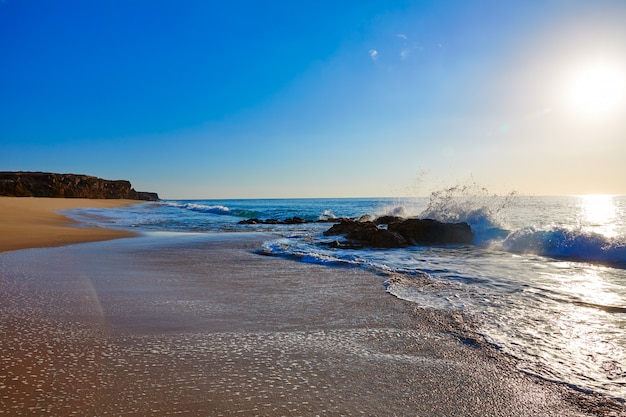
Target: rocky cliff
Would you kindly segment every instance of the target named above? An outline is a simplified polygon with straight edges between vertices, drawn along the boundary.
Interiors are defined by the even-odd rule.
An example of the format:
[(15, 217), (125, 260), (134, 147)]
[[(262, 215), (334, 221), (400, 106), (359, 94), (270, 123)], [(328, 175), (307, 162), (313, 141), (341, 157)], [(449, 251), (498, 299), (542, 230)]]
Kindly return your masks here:
[(127, 199), (153, 201), (160, 199), (156, 193), (134, 191), (129, 181), (121, 180), (108, 180), (86, 175), (49, 173), (41, 172), (0, 172), (0, 196), (34, 197), (79, 198), (104, 199)]

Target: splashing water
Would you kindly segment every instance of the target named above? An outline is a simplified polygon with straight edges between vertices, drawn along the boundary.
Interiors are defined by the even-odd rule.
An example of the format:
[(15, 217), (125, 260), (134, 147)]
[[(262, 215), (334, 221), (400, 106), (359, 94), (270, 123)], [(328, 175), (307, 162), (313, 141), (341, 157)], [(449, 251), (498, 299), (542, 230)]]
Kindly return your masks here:
[(512, 200), (516, 193), (512, 192), (503, 197), (495, 194), (490, 194), (487, 188), (472, 183), (464, 185), (458, 185), (437, 191), (431, 193), (427, 208), (421, 213), (420, 217), (433, 219), (446, 222), (467, 222), (477, 233), (489, 229), (503, 227), (503, 212), (511, 206)]
[(388, 206), (379, 211), (376, 216), (387, 215), (409, 218), (407, 217), (428, 218), (444, 222), (450, 222), (454, 223), (465, 222), (469, 224), (476, 235), (473, 243), (481, 245), (489, 244), (494, 240), (503, 240), (508, 234), (510, 229), (506, 220), (506, 215), (514, 206), (517, 195), (515, 191), (503, 196), (490, 193), (487, 188), (473, 183), (457, 185), (432, 192), (427, 199), (420, 198), (398, 201), (396, 205)]

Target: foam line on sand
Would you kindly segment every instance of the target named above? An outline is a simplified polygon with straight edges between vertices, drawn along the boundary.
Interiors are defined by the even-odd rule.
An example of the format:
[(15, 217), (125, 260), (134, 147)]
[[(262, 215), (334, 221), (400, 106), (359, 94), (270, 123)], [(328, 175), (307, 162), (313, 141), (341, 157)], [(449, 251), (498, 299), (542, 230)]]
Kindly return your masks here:
[(191, 416), (313, 416), (317, 415), (444, 416), (562, 416), (621, 415), (619, 405), (517, 372), (513, 361), (491, 347), (467, 342), (453, 330), (463, 321), (462, 315), (428, 311), (385, 293), (385, 277), (357, 268), (333, 268), (254, 253), (262, 242), (274, 236), (246, 233), (170, 235), (145, 233), (134, 239), (0, 253), (0, 410), (8, 415)]

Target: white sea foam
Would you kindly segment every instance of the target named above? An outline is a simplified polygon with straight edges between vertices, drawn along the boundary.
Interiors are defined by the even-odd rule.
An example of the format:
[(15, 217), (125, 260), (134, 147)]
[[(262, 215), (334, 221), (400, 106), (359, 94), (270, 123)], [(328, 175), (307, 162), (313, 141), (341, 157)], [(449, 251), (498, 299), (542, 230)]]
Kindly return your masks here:
[(516, 193), (512, 192), (504, 196), (489, 193), (487, 189), (474, 183), (447, 188), (431, 193), (427, 207), (419, 216), (423, 218), (430, 218), (445, 222), (467, 222), (475, 232), (479, 232), (495, 228), (503, 228), (505, 224), (504, 214), (511, 206)]
[(221, 205), (207, 205), (195, 203), (189, 203), (173, 202), (167, 201), (162, 203), (163, 204), (172, 207), (178, 208), (205, 213), (218, 214), (225, 215), (229, 215), (232, 213), (228, 207)]
[(609, 238), (603, 235), (578, 229), (553, 228), (545, 230), (537, 230), (533, 227), (526, 227), (510, 234), (501, 244), (502, 249), (517, 253), (530, 253), (562, 259), (571, 259), (584, 261), (626, 265), (626, 245), (621, 239)]
[(331, 210), (325, 210), (322, 212), (323, 213), (319, 215), (318, 220), (325, 220), (323, 221), (335, 219), (338, 217), (334, 215)]
[(386, 275), (400, 274), (407, 279), (392, 282), (388, 287), (389, 292), (426, 308), (441, 309), (457, 309), (475, 318), (479, 329), (487, 339), (521, 360), (521, 367), (529, 372), (621, 398), (626, 398), (626, 332), (626, 317), (623, 312), (626, 304), (626, 197), (608, 197), (600, 199), (573, 197), (521, 197), (513, 195), (497, 196), (476, 185), (450, 187), (434, 193), (427, 199), (377, 199), (177, 201), (137, 206), (119, 211), (101, 211), (93, 221), (115, 212), (103, 225), (133, 226), (150, 230), (215, 231), (267, 230), (265, 225), (237, 225), (240, 218), (251, 217), (283, 219), (296, 216), (312, 220), (327, 218), (390, 214), (404, 217), (419, 216), (454, 222), (468, 222), (476, 234), (474, 245), (433, 247), (419, 246), (389, 250), (367, 249), (332, 249), (322, 232), (331, 226), (319, 223), (272, 226), (272, 231), (289, 237), (269, 239), (258, 252), (331, 267), (353, 267), (374, 270)]

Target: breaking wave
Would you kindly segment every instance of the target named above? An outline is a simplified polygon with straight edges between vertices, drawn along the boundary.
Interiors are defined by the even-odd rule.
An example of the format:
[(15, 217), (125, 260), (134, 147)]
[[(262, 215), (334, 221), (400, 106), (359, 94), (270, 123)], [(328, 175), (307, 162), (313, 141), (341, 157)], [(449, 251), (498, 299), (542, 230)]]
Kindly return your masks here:
[(164, 205), (185, 210), (202, 213), (219, 215), (223, 215), (246, 218), (253, 218), (261, 214), (257, 211), (251, 210), (231, 210), (229, 207), (221, 205), (206, 205), (195, 203), (163, 202)]
[(487, 244), (496, 239), (504, 239), (509, 233), (509, 229), (506, 225), (505, 214), (512, 208), (516, 193), (512, 192), (504, 196), (489, 193), (487, 189), (475, 183), (471, 183), (445, 188), (431, 193), (424, 205), (419, 208), (402, 205), (387, 207), (377, 215), (387, 215), (403, 217), (414, 217), (454, 223), (465, 222), (469, 224), (475, 234), (473, 243), (479, 245)]
[(471, 226), (475, 233), (482, 234), (497, 229), (502, 230), (504, 224), (503, 213), (512, 206), (512, 201), (517, 193), (513, 192), (505, 196), (490, 194), (488, 190), (474, 183), (447, 188), (431, 193), (428, 205), (419, 216), (423, 218), (430, 218), (444, 222), (466, 222)]
[(528, 253), (562, 259), (604, 263), (626, 266), (626, 243), (619, 239), (610, 238), (600, 234), (578, 230), (570, 230), (563, 228), (553, 228), (546, 230), (537, 230), (531, 226), (511, 233), (502, 241), (501, 248), (507, 251), (517, 253)]
[(519, 218), (521, 214), (518, 210), (519, 197), (515, 191), (503, 196), (489, 193), (486, 188), (474, 183), (469, 183), (442, 189), (431, 193), (423, 209), (419, 211), (414, 208), (400, 205), (385, 208), (383, 214), (405, 217), (429, 218), (444, 222), (467, 222), (475, 233), (473, 244), (519, 254), (532, 254), (554, 258), (596, 263), (608, 264), (622, 268), (626, 268), (626, 237), (608, 237), (602, 234), (571, 227), (559, 227), (546, 225), (539, 227), (525, 225), (518, 222), (516, 226), (510, 226), (507, 218)]

